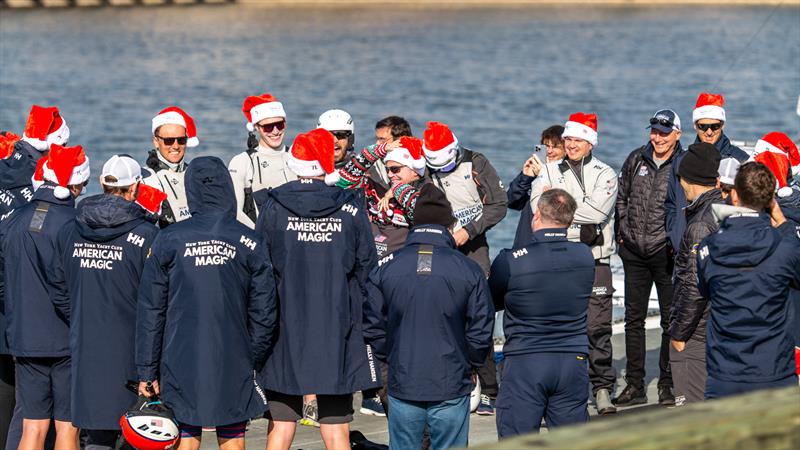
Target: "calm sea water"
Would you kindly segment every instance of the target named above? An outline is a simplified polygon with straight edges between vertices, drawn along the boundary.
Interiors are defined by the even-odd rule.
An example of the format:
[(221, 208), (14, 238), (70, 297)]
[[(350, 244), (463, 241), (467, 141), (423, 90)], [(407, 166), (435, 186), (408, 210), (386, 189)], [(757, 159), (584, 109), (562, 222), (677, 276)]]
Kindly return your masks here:
[[(631, 150), (645, 142), (647, 119), (657, 108), (673, 107), (688, 125), (696, 96), (702, 89), (725, 93), (729, 136), (750, 141), (769, 131), (780, 130), (797, 137), (800, 121), (794, 112), (800, 88), (800, 8), (729, 8), (725, 6), (633, 9), (547, 8), (459, 10), (391, 10), (387, 8), (328, 10), (299, 9), (287, 10), (230, 5), (181, 7), (11, 11), (0, 11), (0, 128), (21, 132), (30, 104), (58, 104), (72, 129), (72, 143), (86, 147), (97, 175), (104, 160), (114, 153), (128, 153), (142, 160), (150, 145), (150, 119), (164, 106), (175, 103), (185, 108), (197, 120), (201, 145), (189, 155), (217, 155), (226, 161), (243, 149), (246, 136), (240, 105), (245, 96), (270, 91), (283, 102), (289, 116), (288, 137), (313, 128), (321, 111), (337, 106), (354, 114), (358, 146), (372, 142), (373, 122), (391, 113), (406, 116), (419, 134), (428, 120), (448, 122), (463, 144), (488, 156), (506, 183), (514, 177), (542, 129), (579, 110), (598, 113), (600, 135), (596, 155), (617, 168)], [(514, 212), (489, 235), (494, 249), (510, 245), (518, 216)], [(683, 144), (693, 140), (688, 130)]]

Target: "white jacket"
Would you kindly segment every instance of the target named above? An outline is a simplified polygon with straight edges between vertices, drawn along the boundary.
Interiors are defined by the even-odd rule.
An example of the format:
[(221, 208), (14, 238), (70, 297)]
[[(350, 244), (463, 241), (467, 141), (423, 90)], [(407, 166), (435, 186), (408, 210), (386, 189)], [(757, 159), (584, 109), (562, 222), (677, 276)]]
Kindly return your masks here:
[(288, 167), (287, 162), (288, 152), (285, 147), (278, 151), (259, 147), (250, 154), (246, 151), (238, 154), (231, 159), (228, 167), (233, 183), (236, 197), (237, 209), (237, 220), (254, 230), (255, 224), (243, 211), (246, 188), (251, 188), (253, 192), (277, 187), (290, 181), (296, 180), (297, 176)]
[(573, 223), (568, 230), (568, 240), (579, 242), (581, 225), (592, 224), (598, 224), (601, 228), (604, 243), (592, 247), (592, 252), (595, 259), (607, 263), (610, 257), (616, 250), (616, 243), (614, 237), (614, 209), (618, 190), (617, 175), (611, 167), (595, 158), (591, 154), (584, 159), (582, 169), (582, 180), (579, 180), (566, 158), (562, 162), (545, 164), (531, 186), (531, 207), (534, 211), (545, 186), (562, 189), (571, 194), (577, 203), (577, 209), (575, 213)]

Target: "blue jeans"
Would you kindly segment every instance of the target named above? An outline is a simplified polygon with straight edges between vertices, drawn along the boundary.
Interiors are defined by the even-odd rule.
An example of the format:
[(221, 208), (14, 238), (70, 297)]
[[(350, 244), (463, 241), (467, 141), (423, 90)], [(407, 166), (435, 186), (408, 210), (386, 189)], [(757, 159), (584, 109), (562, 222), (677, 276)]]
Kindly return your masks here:
[(389, 395), (389, 427), (390, 449), (395, 450), (418, 450), (421, 446), (423, 433), (426, 423), (430, 429), (431, 443), (431, 450), (442, 450), (453, 447), (467, 447), (468, 443), (469, 423), (469, 395), (450, 400), (438, 402), (424, 402), (401, 400)]

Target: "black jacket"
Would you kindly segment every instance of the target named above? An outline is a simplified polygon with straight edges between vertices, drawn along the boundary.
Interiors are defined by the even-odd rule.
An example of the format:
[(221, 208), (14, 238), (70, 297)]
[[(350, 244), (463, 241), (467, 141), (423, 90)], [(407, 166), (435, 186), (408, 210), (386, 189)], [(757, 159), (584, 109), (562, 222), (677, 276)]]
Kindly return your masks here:
[(687, 226), (680, 245), (675, 261), (675, 266), (673, 299), (670, 311), (670, 320), (669, 333), (672, 338), (678, 341), (686, 341), (690, 339), (706, 342), (706, 324), (709, 312), (708, 299), (702, 296), (698, 289), (696, 256), (698, 247), (704, 238), (719, 229), (719, 225), (713, 214), (711, 207), (713, 203), (723, 203), (721, 192), (716, 188), (702, 194), (685, 209), (687, 221)]
[(487, 283), (483, 271), (478, 264), (458, 252), (452, 237), (445, 228), (437, 225), (419, 225), (410, 231), (406, 246), (382, 259), (380, 265), (371, 272), (368, 283), (368, 298), (364, 310), (364, 334), (379, 359), (388, 361), (389, 370), (388, 391), (391, 396), (410, 401), (443, 401), (467, 395), (472, 389), (471, 376), (473, 369), (482, 365), (491, 346), (491, 338), (494, 322), (494, 313)]
[(519, 248), (529, 244), (533, 236), (532, 226), (533, 212), (530, 201), (531, 186), (536, 177), (527, 176), (521, 171), (511, 183), (507, 191), (508, 208), (520, 211), (520, 216), (516, 230), (512, 248)]
[(362, 307), (366, 293), (366, 280), (377, 259), (368, 217), (359, 196), (352, 191), (330, 186), (319, 180), (303, 179), (289, 182), (267, 192), (269, 197), (261, 210), (255, 230), (263, 240), (274, 267), (279, 303), (279, 326), (276, 343), (262, 374), (265, 388), (285, 394), (296, 395), (308, 394), (340, 395), (378, 386), (379, 382), (372, 354), (365, 343), (362, 332)]
[(237, 221), (233, 184), (225, 164), (216, 157), (201, 157), (194, 160), (186, 173), (186, 193), (192, 218), (173, 224), (158, 233), (144, 267), (138, 295), (136, 334), (136, 363), (139, 380), (159, 380), (162, 398), (180, 422), (193, 425), (216, 426), (245, 421), (264, 412), (267, 403), (263, 391), (256, 382), (255, 373), (263, 364), (268, 354), (275, 326), (275, 285), (272, 268), (262, 243), (250, 229)]
[(70, 346), (72, 361), (72, 423), (81, 428), (110, 430), (119, 428), (119, 414), (136, 400), (136, 395), (124, 387), (128, 380), (137, 380), (133, 350), (135, 332), (137, 292), (145, 259), (158, 229), (145, 219), (145, 210), (138, 205), (117, 196), (102, 194), (83, 199), (77, 207), (77, 217), (63, 228), (58, 237), (51, 279), (53, 287), (51, 295), (56, 306), (70, 321)]
[(626, 248), (642, 258), (651, 257), (663, 249), (668, 242), (665, 224), (665, 213), (664, 204), (672, 171), (672, 163), (682, 150), (679, 141), (671, 156), (658, 167), (654, 161), (652, 144), (650, 143), (633, 151), (626, 159), (620, 172), (619, 189), (616, 203), (617, 225), (616, 237)]
[(27, 143), (21, 140), (15, 143), (13, 153), (7, 158), (0, 160), (0, 221), (7, 217), (10, 212), (31, 200), (33, 196), (32, 180), (38, 160), (43, 154)]

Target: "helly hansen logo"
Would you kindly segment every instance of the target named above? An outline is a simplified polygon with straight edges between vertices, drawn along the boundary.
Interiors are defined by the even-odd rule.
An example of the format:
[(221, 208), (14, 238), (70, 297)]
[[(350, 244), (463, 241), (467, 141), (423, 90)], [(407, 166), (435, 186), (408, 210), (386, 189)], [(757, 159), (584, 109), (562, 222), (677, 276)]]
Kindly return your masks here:
[(355, 217), (358, 211), (358, 208), (350, 204), (346, 204), (342, 206), (341, 210), (351, 214), (351, 215)]
[(706, 258), (709, 254), (709, 251), (708, 246), (705, 246), (699, 250), (699, 256), (701, 260)]
[(127, 237), (126, 241), (141, 248), (143, 246), (145, 239), (142, 237), (131, 232), (130, 232)]
[(252, 250), (255, 250), (256, 246), (256, 242), (243, 235), (240, 238), (240, 243), (244, 245)]
[(528, 253), (527, 249), (524, 248), (513, 252), (512, 255), (515, 259), (528, 254)]
[(389, 254), (389, 255), (381, 259), (378, 263), (378, 265), (379, 267), (393, 259), (393, 254)]

